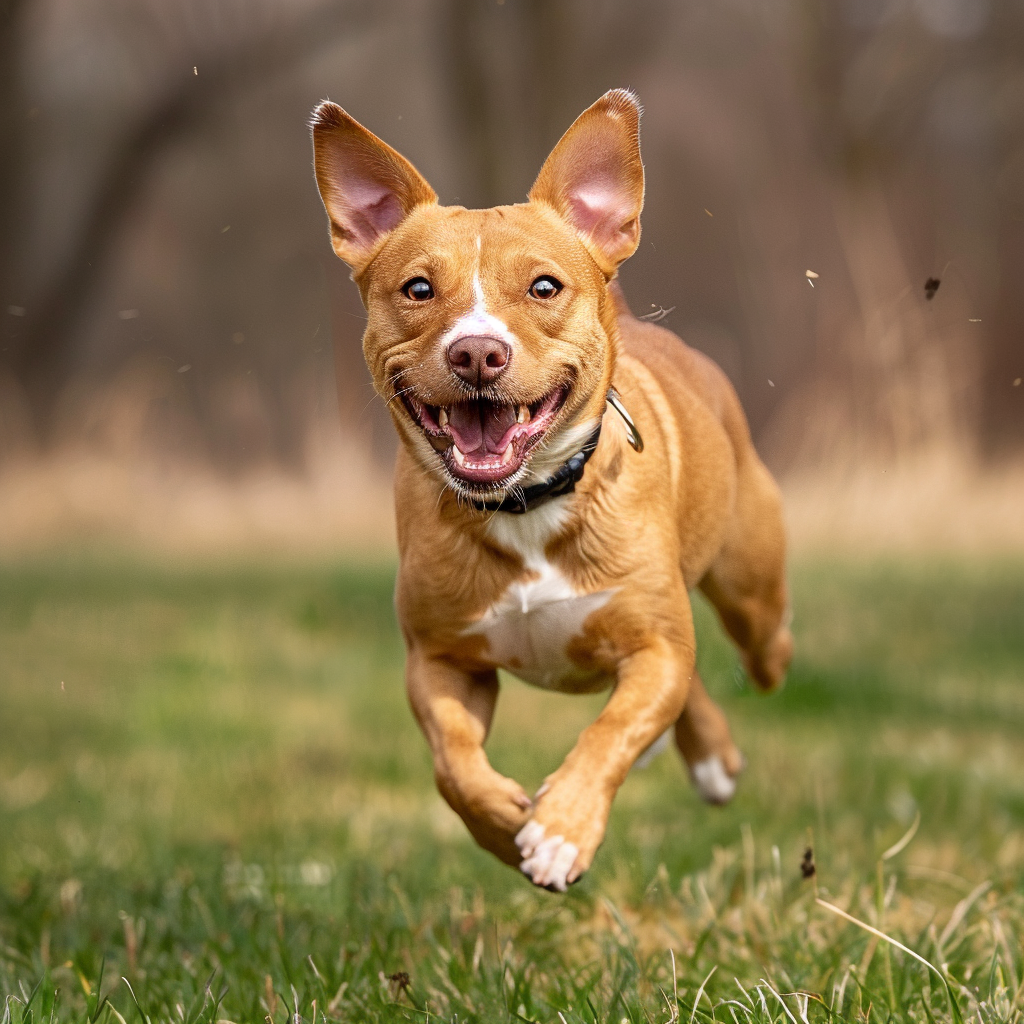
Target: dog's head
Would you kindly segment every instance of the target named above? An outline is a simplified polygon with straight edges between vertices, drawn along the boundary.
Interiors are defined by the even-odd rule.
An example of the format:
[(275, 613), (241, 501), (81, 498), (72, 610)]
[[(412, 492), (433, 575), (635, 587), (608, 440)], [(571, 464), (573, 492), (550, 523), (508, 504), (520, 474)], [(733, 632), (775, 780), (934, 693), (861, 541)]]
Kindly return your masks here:
[(638, 245), (644, 185), (638, 138), (640, 108), (633, 94), (614, 89), (581, 114), (548, 157), (524, 204), (481, 210), (439, 206), (435, 192), (413, 166), (333, 103), (323, 102), (314, 113), (313, 132), (316, 179), (328, 215), (334, 251), (351, 266), (369, 316), (363, 350), (378, 391), (389, 405), (401, 436), (420, 463), (464, 496), (495, 498), (516, 485), (546, 476), (577, 450), (602, 413), (614, 363), (617, 334), (607, 284)]

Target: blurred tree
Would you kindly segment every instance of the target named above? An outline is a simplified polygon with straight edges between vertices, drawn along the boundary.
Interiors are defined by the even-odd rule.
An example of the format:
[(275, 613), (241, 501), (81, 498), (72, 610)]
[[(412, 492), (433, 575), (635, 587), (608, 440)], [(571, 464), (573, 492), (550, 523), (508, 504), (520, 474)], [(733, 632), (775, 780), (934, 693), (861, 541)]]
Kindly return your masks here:
[[(0, 139), (4, 140), (0, 148), (0, 296), (5, 300), (3, 313), (10, 317), (9, 307), (22, 308), (15, 301), (16, 291), (11, 282), (17, 274), (17, 250), (13, 243), (21, 220), (22, 204), (18, 199), (21, 195), (25, 131), (28, 109), (23, 97), (20, 60), (20, 47), (23, 34), (23, 26), (28, 0), (0, 0)], [(0, 344), (0, 359), (4, 348)]]
[(485, 3), (478, 0), (440, 0), (436, 39), (442, 62), (446, 93), (451, 99), (454, 132), (466, 157), (459, 167), (459, 203), (473, 208), (523, 200), (545, 157), (578, 114), (606, 90), (627, 83), (649, 62), (673, 21), (676, 5), (666, 0), (639, 0), (627, 6), (610, 0), (513, 0)]
[[(1024, 9), (1020, 5), (964, 0), (918, 0), (913, 5), (875, 0), (866, 3), (806, 4), (803, 10), (805, 97), (822, 163), (835, 180), (834, 216), (849, 288), (840, 336), (821, 330), (805, 388), (794, 396), (802, 416), (833, 428), (816, 431), (810, 464), (819, 464), (839, 447), (858, 459), (902, 460), (926, 449), (955, 448), (969, 455), (1020, 450), (1024, 437), (1024, 404), (1010, 387), (1024, 364), (1024, 298), (1015, 272), (1024, 244)], [(923, 284), (934, 274), (947, 282), (932, 304)]]
[[(26, 282), (19, 257), (26, 244), (24, 232), (31, 229), (22, 213), (30, 206), (25, 193), (28, 157), (21, 82), (25, 11), (30, 0), (6, 0), (0, 33), (0, 85), (6, 144), (0, 168), (5, 231), (0, 236), (0, 293), (16, 311), (0, 353), (0, 369), (18, 379), (27, 394), (40, 433), (45, 435), (52, 404), (75, 366), (69, 350), (83, 310), (105, 267), (128, 216), (154, 165), (169, 147), (217, 116), (217, 103), (282, 73), (334, 42), (341, 33), (357, 32), (373, 7), (369, 0), (299, 6), (283, 15), (279, 7), (264, 25), (249, 12), (211, 42), (201, 20), (184, 4), (178, 13), (185, 41), (166, 33), (147, 33), (164, 43), (155, 62), (163, 66), (165, 81), (149, 95), (148, 100), (115, 134), (92, 188), (80, 197), (80, 225), (53, 260), (53, 267), (41, 282)], [(141, 22), (158, 18), (155, 9), (130, 5), (119, 13), (135, 27), (124, 34), (135, 44), (147, 34)], [(170, 15), (165, 7), (158, 16), (165, 20)]]
[[(394, 442), (384, 409), (372, 401), (357, 342), (364, 322), (358, 297), (326, 246), (301, 121), (317, 99), (328, 93), (418, 164), (446, 201), (475, 206), (521, 201), (547, 153), (577, 114), (608, 87), (633, 86), (647, 106), (643, 130), (649, 187), (642, 247), (622, 272), (631, 302), (639, 312), (675, 307), (666, 324), (722, 362), (740, 392), (756, 434), (776, 466), (901, 459), (939, 443), (993, 452), (1021, 450), (1024, 300), (1018, 281), (1024, 238), (1024, 7), (1006, 0), (777, 0), (704, 5), (651, 0), (358, 0), (0, 0), (0, 451), (13, 380), (31, 398), (40, 434), (58, 418), (59, 396), (112, 380), (133, 360), (163, 367), (162, 398), (151, 403), (159, 439), (188, 419), (195, 453), (232, 468), (266, 457), (297, 463), (322, 376), (320, 320), (330, 305), (345, 435), (387, 458)], [(922, 291), (930, 275), (944, 281), (931, 303)], [(86, 401), (66, 422), (82, 423)], [(803, 272), (822, 273), (813, 290)]]

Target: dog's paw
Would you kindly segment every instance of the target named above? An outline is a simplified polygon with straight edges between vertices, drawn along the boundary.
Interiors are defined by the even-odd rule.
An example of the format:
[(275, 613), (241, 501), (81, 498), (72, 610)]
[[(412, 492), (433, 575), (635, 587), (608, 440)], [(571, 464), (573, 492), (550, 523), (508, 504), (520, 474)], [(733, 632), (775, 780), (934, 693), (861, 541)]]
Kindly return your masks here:
[(525, 820), (525, 815), (532, 807), (532, 801), (518, 782), (488, 767), (471, 778), (461, 779), (457, 792), (460, 803), (469, 815), (497, 829), (513, 834), (521, 828)]
[(693, 784), (699, 795), (710, 804), (721, 805), (729, 802), (735, 794), (736, 788), (735, 774), (730, 774), (720, 756), (712, 755), (689, 766), (689, 773)]
[(478, 797), (475, 808), (478, 813), (490, 816), (496, 824), (522, 821), (522, 812), (528, 812), (532, 807), (532, 801), (520, 784), (513, 779), (495, 772), (488, 777), (486, 786)]
[(758, 688), (765, 692), (771, 692), (779, 688), (784, 682), (788, 668), (793, 656), (794, 642), (792, 634), (787, 625), (783, 624), (769, 642), (761, 649), (744, 656), (746, 671)]
[(592, 777), (584, 781), (563, 768), (549, 777), (535, 798), (530, 820), (516, 834), (515, 842), (521, 856), (519, 869), (537, 885), (556, 891), (563, 891), (589, 869), (605, 833), (612, 793)]
[(442, 795), (463, 820), (477, 843), (511, 865), (516, 866), (522, 859), (513, 839), (527, 822), (532, 806), (530, 798), (516, 781), (504, 776), (487, 766), (486, 770), (477, 773), (471, 777), (460, 778), (457, 785), (441, 773), (437, 777), (438, 787)]
[(546, 836), (546, 828), (538, 822), (530, 820), (518, 833), (515, 840), (523, 859), (518, 867), (536, 885), (563, 893), (570, 883), (570, 875), (579, 854), (579, 848), (560, 835)]

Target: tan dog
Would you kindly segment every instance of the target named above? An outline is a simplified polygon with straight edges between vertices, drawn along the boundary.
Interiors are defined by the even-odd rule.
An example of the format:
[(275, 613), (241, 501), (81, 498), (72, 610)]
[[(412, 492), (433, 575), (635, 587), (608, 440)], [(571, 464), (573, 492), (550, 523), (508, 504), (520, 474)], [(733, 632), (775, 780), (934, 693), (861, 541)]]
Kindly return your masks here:
[[(612, 799), (634, 762), (670, 729), (701, 795), (713, 803), (730, 799), (743, 762), (721, 710), (711, 701), (695, 671), (695, 640), (688, 591), (698, 585), (714, 604), (756, 684), (768, 691), (781, 683), (791, 655), (780, 500), (776, 486), (755, 452), (737, 396), (718, 366), (664, 329), (633, 318), (614, 279), (619, 265), (638, 248), (644, 183), (638, 136), (640, 107), (632, 93), (614, 89), (581, 115), (551, 153), (524, 204), (480, 210), (444, 206), (412, 165), (331, 102), (320, 105), (312, 121), (316, 176), (336, 254), (350, 265), (368, 314), (364, 355), (402, 439), (394, 481), (400, 562), (395, 602), (407, 648), (407, 687), (412, 708), (432, 750), (437, 786), (480, 844), (542, 886), (562, 891), (589, 867), (604, 833)], [(518, 783), (491, 768), (484, 749), (498, 694), (498, 667), (545, 688), (576, 694), (613, 687), (605, 708), (532, 800)]]

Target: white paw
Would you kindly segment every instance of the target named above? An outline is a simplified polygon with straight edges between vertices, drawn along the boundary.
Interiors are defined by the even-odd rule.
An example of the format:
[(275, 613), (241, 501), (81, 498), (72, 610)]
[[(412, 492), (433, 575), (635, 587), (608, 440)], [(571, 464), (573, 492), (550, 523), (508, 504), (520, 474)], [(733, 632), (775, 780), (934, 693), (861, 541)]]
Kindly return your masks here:
[(545, 838), (545, 827), (534, 821), (530, 821), (518, 833), (515, 841), (523, 857), (519, 868), (534, 884), (561, 892), (567, 891), (567, 877), (579, 853), (578, 847), (560, 835)]
[(668, 748), (671, 738), (673, 730), (670, 728), (655, 740), (637, 759), (634, 763), (633, 768), (641, 770), (649, 766), (658, 755)]
[(689, 772), (693, 783), (699, 794), (706, 802), (714, 804), (724, 804), (732, 798), (736, 790), (736, 781), (728, 775), (719, 756), (713, 755), (689, 767)]

